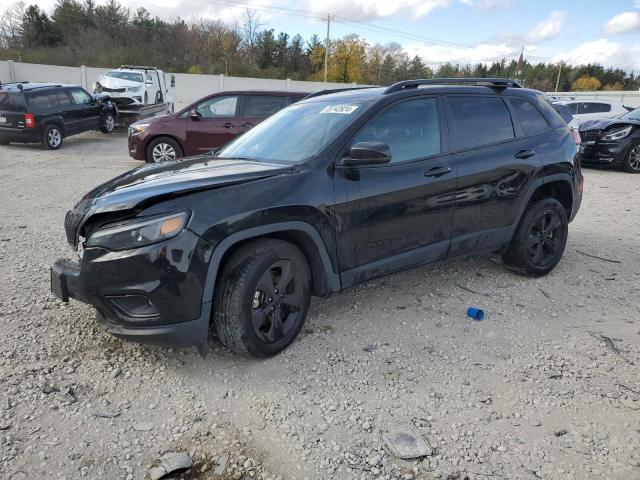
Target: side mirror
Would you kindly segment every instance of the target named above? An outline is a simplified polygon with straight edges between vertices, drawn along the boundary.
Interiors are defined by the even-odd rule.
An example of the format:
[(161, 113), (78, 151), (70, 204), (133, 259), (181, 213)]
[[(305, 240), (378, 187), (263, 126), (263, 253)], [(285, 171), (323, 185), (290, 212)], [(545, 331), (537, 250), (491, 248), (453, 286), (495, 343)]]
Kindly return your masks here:
[(201, 116), (196, 109), (192, 109), (194, 110), (190, 110), (188, 116), (193, 120), (200, 120), (200, 116)]
[(174, 88), (175, 86), (175, 76), (173, 73), (170, 78), (170, 84), (171, 88)]
[(343, 163), (347, 165), (357, 166), (360, 165), (376, 165), (389, 163), (391, 159), (391, 151), (389, 145), (381, 142), (372, 141), (370, 142), (360, 142), (353, 145), (351, 147), (346, 158), (344, 158)]

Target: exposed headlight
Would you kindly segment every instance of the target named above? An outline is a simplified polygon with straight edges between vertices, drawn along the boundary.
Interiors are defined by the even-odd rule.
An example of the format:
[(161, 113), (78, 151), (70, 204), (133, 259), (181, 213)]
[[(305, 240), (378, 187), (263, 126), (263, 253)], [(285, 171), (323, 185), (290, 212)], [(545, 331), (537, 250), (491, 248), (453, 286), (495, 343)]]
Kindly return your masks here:
[(623, 128), (614, 130), (601, 137), (602, 140), (618, 140), (628, 136), (632, 129), (632, 126), (628, 126)]
[(149, 123), (142, 123), (144, 124), (131, 125), (128, 129), (128, 134), (129, 136), (133, 135), (137, 135), (145, 131), (146, 129), (149, 125)]
[(92, 233), (86, 241), (86, 247), (101, 247), (115, 251), (132, 249), (166, 240), (176, 236), (185, 228), (189, 215), (185, 212), (176, 214), (138, 219), (106, 225)]

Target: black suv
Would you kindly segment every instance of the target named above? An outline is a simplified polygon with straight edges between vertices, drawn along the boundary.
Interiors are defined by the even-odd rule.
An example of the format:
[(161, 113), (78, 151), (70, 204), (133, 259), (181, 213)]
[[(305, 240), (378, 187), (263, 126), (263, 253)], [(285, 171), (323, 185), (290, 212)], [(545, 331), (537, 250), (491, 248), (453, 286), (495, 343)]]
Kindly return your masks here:
[(560, 260), (567, 241), (568, 226), (581, 204), (583, 179), (576, 157), (576, 137), (539, 91), (525, 89), (507, 79), (444, 79), (401, 82), (387, 88), (354, 89), (337, 93), (315, 94), (278, 112), (216, 153), (133, 169), (86, 194), (65, 217), (67, 241), (81, 252), (80, 261), (57, 260), (51, 270), (52, 291), (64, 301), (71, 298), (94, 305), (100, 322), (108, 332), (125, 339), (175, 346), (206, 345), (210, 325), (224, 345), (236, 352), (264, 358), (277, 353), (290, 344), (302, 328), (312, 295), (324, 297), (365, 281), (412, 267), (478, 252), (500, 253), (506, 263), (524, 274), (536, 276), (550, 272)]
[(110, 101), (107, 96), (99, 95), (92, 96), (79, 86), (42, 83), (21, 82), (0, 84), (0, 144), (41, 142), (47, 148), (54, 150), (60, 148), (65, 137), (87, 131), (100, 129), (104, 133), (112, 133), (117, 115), (116, 107)]

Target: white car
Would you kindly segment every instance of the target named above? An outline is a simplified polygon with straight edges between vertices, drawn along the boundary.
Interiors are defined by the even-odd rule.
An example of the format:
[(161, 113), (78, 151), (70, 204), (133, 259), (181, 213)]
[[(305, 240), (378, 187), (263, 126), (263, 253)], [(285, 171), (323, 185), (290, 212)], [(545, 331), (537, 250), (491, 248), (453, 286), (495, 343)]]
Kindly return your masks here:
[(172, 102), (171, 101), (165, 78), (164, 71), (152, 67), (122, 66), (121, 68), (109, 71), (104, 75), (98, 77), (94, 87), (94, 93), (107, 93), (111, 99), (119, 108), (128, 107), (138, 107)]
[(569, 125), (576, 128), (581, 124), (587, 121), (608, 118), (612, 118), (628, 112), (633, 109), (625, 106), (620, 102), (601, 100), (562, 100), (553, 102), (566, 106), (569, 111), (572, 115), (573, 119)]

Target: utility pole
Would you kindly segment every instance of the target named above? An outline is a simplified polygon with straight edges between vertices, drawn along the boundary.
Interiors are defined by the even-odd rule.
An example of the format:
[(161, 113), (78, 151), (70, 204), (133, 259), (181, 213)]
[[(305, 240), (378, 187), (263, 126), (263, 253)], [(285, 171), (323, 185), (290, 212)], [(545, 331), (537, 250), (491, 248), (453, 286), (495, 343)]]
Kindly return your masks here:
[(561, 60), (560, 59), (556, 84), (555, 86), (555, 90), (556, 94), (558, 92), (559, 84), (561, 73), (563, 61)]
[(325, 47), (324, 68), (324, 83), (327, 83), (328, 66), (329, 42), (330, 44), (330, 24), (333, 17), (331, 14), (327, 14), (326, 23), (327, 21), (327, 31), (325, 43)]

